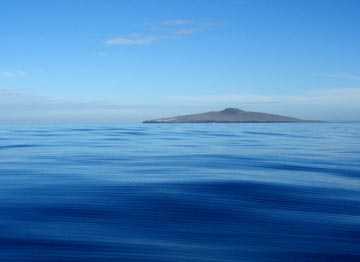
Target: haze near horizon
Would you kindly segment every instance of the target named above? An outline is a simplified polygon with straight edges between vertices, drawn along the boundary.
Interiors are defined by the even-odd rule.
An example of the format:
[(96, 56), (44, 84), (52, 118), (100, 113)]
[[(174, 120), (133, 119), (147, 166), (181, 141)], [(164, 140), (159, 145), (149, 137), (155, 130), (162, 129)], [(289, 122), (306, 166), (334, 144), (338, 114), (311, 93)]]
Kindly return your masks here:
[(358, 31), (360, 3), (356, 1), (230, 1), (108, 1), (6, 1), (0, 3), (0, 105), (0, 124), (18, 124), (67, 123), (72, 124), (135, 123), (150, 119), (218, 110), (229, 107), (239, 108), (243, 110), (283, 115), (304, 119), (314, 119), (326, 121), (360, 121), (360, 62), (358, 49), (360, 38)]

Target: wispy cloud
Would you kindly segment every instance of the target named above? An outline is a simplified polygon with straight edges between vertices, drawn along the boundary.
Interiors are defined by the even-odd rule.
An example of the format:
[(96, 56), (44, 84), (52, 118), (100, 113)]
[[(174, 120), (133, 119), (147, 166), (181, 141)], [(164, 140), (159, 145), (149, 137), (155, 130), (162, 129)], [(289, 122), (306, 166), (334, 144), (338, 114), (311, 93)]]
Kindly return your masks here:
[(173, 34), (178, 36), (185, 35), (190, 35), (195, 33), (200, 32), (200, 29), (180, 29), (182, 30), (177, 30), (173, 32)]
[(0, 78), (13, 78), (20, 77), (26, 75), (26, 72), (22, 70), (13, 70), (9, 71), (0, 71)]
[(181, 19), (177, 19), (173, 20), (169, 20), (163, 21), (159, 24), (163, 25), (170, 26), (176, 25), (174, 26), (179, 26), (189, 24), (190, 21)]
[(79, 110), (84, 110), (89, 112), (93, 112), (115, 111), (129, 109), (141, 110), (156, 109), (182, 108), (182, 105), (159, 103), (148, 103), (141, 100), (142, 99), (129, 101), (129, 99), (117, 100), (81, 99), (61, 99), (50, 97), (26, 90), (18, 89), (10, 89), (0, 88), (0, 111), (4, 112), (5, 110), (16, 111), (23, 111), (26, 116), (26, 112), (35, 111), (47, 112), (50, 111), (68, 111), (76, 113)]
[(179, 96), (173, 97), (171, 98), (176, 99), (182, 101), (196, 102), (211, 103), (239, 103), (246, 104), (269, 103), (275, 103), (278, 101), (275, 97), (271, 96), (251, 94), (247, 93), (228, 93), (224, 94), (214, 94), (208, 95), (186, 96)]
[(110, 39), (105, 42), (107, 46), (108, 45), (145, 45), (150, 44), (163, 38), (164, 37), (158, 36), (145, 36), (135, 35), (137, 36), (127, 37), (118, 37)]
[(188, 20), (180, 19), (175, 19), (173, 20), (167, 20), (160, 23), (160, 25), (169, 26), (185, 26), (185, 25), (189, 26), (189, 25), (193, 26), (204, 27), (216, 26), (223, 25), (220, 23), (214, 23), (216, 22), (203, 21)]
[(360, 74), (348, 74), (343, 73), (339, 74), (328, 74), (324, 75), (325, 77), (332, 78), (342, 79), (349, 80), (360, 80)]
[[(109, 45), (147, 45), (161, 40), (173, 38), (178, 38), (182, 36), (186, 36), (195, 34), (201, 32), (206, 27), (215, 26), (220, 24), (210, 22), (206, 22), (189, 20), (179, 19), (171, 20), (164, 21), (157, 23), (143, 23), (142, 25), (146, 27), (148, 32), (141, 34), (133, 34), (129, 36), (123, 37), (116, 37), (106, 40), (104, 44)], [(155, 30), (157, 34), (153, 34)]]
[(330, 89), (322, 89), (314, 90), (301, 94), (296, 95), (290, 94), (274, 94), (262, 95), (247, 93), (238, 93), (216, 94), (207, 95), (189, 96), (181, 96), (171, 97), (173, 99), (191, 102), (214, 103), (227, 103), (250, 104), (271, 104), (275, 103), (290, 104), (316, 104), (341, 105), (355, 106), (359, 107), (358, 102), (360, 99), (360, 88), (334, 88)]
[(177, 110), (184, 110), (184, 106), (164, 104), (165, 103), (146, 102), (148, 101), (123, 99), (124, 100), (103, 100), (71, 99), (60, 99), (37, 94), (26, 88), (26, 91), (18, 89), (0, 89), (0, 123), (6, 123), (10, 124), (21, 123), (21, 124), (54, 123), (78, 124), (83, 123), (87, 124), (102, 123), (138, 123), (146, 119), (154, 118), (154, 116), (164, 114), (164, 112), (174, 114), (178, 112)]

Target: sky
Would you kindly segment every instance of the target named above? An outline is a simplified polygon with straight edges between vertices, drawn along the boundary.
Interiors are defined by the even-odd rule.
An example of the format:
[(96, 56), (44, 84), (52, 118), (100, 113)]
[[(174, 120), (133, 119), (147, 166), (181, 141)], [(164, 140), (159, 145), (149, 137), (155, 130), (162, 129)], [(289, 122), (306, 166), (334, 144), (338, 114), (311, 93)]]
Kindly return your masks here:
[(0, 5), (0, 124), (18, 124), (56, 123), (77, 124), (90, 123), (98, 124), (137, 123), (143, 120), (192, 113), (220, 110), (227, 107), (236, 107), (244, 110), (279, 114), (308, 119), (331, 121), (360, 121), (360, 0), (305, 0), (299, 1), (243, 0), (190, 0), (143, 1), (79, 0), (25, 1), (13, 0), (1, 0)]

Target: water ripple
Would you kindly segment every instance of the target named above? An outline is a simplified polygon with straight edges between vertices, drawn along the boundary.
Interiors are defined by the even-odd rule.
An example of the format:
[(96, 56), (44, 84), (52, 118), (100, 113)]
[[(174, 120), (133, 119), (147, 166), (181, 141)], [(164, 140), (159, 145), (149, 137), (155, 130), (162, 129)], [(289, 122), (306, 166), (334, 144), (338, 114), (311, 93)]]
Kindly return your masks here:
[(8, 262), (83, 261), (191, 261), (198, 262), (261, 261), (360, 261), (360, 165), (360, 124), (291, 124), (185, 125), (82, 126), (65, 126), (21, 128), (0, 128), (0, 260)]

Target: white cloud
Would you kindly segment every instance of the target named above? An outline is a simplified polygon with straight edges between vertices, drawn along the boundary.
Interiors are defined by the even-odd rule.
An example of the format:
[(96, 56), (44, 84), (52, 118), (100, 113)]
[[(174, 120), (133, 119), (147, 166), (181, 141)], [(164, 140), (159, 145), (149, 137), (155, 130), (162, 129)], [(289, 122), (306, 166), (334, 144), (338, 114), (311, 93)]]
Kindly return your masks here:
[(110, 39), (105, 42), (108, 45), (143, 45), (150, 44), (161, 39), (162, 38), (164, 37), (159, 36), (147, 36), (141, 37), (143, 36), (135, 35), (137, 36), (127, 37), (129, 38), (123, 37), (119, 37)]
[[(147, 45), (164, 39), (177, 38), (184, 36), (191, 35), (202, 31), (206, 27), (219, 25), (220, 24), (209, 22), (194, 21), (190, 20), (176, 19), (174, 20), (169, 20), (158, 23), (143, 23), (142, 25), (146, 26), (150, 32), (148, 35), (133, 34), (128, 37), (115, 37), (105, 41), (105, 45)], [(154, 30), (159, 34), (152, 34)]]
[(222, 24), (219, 23), (203, 21), (188, 20), (180, 19), (175, 19), (173, 20), (167, 20), (160, 23), (160, 25), (169, 26), (183, 26), (188, 25), (202, 27), (217, 26)]
[(360, 107), (359, 100), (360, 102), (360, 88), (335, 88), (333, 89), (320, 89), (307, 92), (300, 95), (282, 94), (256, 95), (258, 94), (242, 93), (214, 94), (210, 95), (188, 96), (183, 96), (173, 97), (173, 98), (187, 101), (217, 103), (222, 103), (226, 102), (233, 103), (259, 104), (264, 103), (264, 104), (273, 103), (295, 103), (310, 104), (310, 103), (339, 105), (340, 104), (356, 105)]
[(167, 20), (160, 23), (161, 25), (174, 26), (172, 25), (176, 26), (179, 26), (189, 24), (191, 21), (180, 19), (176, 19), (174, 20)]
[(259, 95), (244, 93), (238, 94), (240, 93), (228, 93), (226, 94), (214, 94), (210, 95), (188, 96), (183, 96), (171, 97), (174, 99), (178, 99), (184, 101), (200, 102), (209, 103), (273, 103), (278, 101), (273, 97), (269, 96)]
[(174, 31), (174, 34), (179, 36), (184, 35), (189, 35), (202, 31), (199, 29), (180, 29), (182, 30), (178, 30)]
[(20, 77), (26, 75), (26, 74), (27, 73), (22, 70), (13, 70), (11, 71), (0, 71), (0, 78), (13, 78)]
[(65, 99), (58, 99), (22, 90), (4, 89), (0, 89), (0, 111), (4, 112), (7, 111), (23, 111), (25, 115), (27, 112), (34, 111), (44, 112), (45, 111), (64, 111), (75, 112), (83, 110), (91, 112), (100, 111), (115, 111), (127, 109), (136, 109), (140, 110), (174, 108), (182, 108), (182, 106), (157, 102), (149, 103), (143, 101), (139, 99), (133, 100), (130, 102), (126, 99), (120, 101), (116, 100), (105, 100)]
[(186, 106), (175, 104), (169, 104), (160, 97), (159, 100), (148, 103), (147, 99), (133, 99), (125, 98), (122, 100), (96, 100), (74, 99), (57, 99), (37, 94), (29, 91), (9, 89), (0, 89), (0, 124), (59, 124), (93, 124), (126, 123), (139, 123), (144, 120), (154, 118), (157, 116), (167, 116), (167, 114), (174, 115), (186, 110)]

